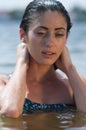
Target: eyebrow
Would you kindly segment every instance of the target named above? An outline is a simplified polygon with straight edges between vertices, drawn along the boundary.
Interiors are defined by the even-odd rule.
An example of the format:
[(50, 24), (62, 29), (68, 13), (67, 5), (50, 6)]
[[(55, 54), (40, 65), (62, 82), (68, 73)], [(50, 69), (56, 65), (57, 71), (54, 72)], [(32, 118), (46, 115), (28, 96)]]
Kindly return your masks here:
[[(67, 30), (63, 27), (59, 27), (55, 28), (55, 32), (57, 30)], [(39, 26), (38, 28), (42, 28), (43, 29), (48, 30), (48, 28), (43, 26)]]

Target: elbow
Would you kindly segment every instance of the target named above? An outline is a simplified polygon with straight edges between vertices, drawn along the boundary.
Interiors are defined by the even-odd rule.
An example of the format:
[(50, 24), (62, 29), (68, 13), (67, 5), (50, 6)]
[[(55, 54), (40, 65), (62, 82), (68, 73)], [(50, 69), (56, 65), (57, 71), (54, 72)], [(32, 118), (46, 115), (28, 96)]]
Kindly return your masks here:
[(86, 113), (86, 108), (77, 108), (77, 110), (81, 112)]
[(18, 110), (10, 110), (6, 112), (6, 116), (8, 117), (17, 118), (21, 115), (20, 114)]
[(21, 115), (20, 114), (19, 110), (15, 108), (16, 109), (7, 109), (3, 110), (3, 108), (0, 112), (0, 114), (2, 117), (6, 117), (17, 118)]
[(78, 111), (86, 113), (86, 105), (82, 104), (84, 105), (76, 105), (76, 107)]

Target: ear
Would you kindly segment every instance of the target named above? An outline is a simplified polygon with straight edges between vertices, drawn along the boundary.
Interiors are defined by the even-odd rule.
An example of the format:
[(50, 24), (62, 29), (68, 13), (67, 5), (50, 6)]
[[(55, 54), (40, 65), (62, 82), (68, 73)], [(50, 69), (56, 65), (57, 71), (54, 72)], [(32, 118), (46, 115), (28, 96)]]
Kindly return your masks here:
[(21, 28), (20, 27), (19, 33), (21, 42), (22, 42), (26, 43), (26, 35), (23, 29)]

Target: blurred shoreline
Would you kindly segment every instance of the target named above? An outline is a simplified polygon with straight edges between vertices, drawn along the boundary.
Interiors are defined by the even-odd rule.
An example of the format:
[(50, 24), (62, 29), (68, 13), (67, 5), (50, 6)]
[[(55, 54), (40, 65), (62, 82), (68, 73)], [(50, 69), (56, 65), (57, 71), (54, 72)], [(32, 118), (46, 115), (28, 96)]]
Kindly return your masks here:
[[(24, 10), (22, 9), (20, 10), (17, 9), (13, 10), (9, 10), (11, 11), (4, 10), (0, 10), (0, 21), (3, 20), (20, 20), (23, 14)], [(81, 8), (77, 6), (76, 6), (72, 8), (69, 12), (70, 15), (72, 20), (78, 22), (76, 21), (81, 22), (86, 21), (86, 9)]]

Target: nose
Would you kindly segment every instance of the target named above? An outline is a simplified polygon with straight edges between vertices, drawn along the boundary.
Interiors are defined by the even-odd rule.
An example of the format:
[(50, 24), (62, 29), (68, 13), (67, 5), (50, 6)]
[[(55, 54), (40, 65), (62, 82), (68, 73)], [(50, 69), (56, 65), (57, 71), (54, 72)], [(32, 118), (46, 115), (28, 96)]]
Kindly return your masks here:
[(47, 46), (53, 46), (54, 44), (54, 36), (52, 35), (48, 35), (46, 38), (46, 42), (45, 42)]

